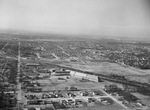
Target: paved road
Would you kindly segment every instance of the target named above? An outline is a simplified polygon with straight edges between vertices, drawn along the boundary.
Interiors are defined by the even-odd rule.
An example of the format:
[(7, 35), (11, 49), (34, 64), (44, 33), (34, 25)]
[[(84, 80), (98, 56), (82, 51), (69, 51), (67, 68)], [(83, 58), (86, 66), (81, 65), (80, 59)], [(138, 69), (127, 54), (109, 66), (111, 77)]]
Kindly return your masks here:
[(126, 110), (129, 110), (129, 108), (124, 105), (119, 101), (109, 94), (107, 93), (103, 90), (102, 91), (102, 92), (112, 99), (121, 106)]
[(17, 99), (18, 103), (17, 101), (18, 106), (18, 110), (19, 108), (19, 104), (21, 101), (21, 83), (19, 82), (20, 76), (20, 43), (19, 41), (18, 54), (18, 66), (17, 64), (18, 68), (17, 79)]
[(3, 49), (8, 45), (8, 41), (2, 49), (0, 50), (3, 51)]
[(58, 45), (56, 46), (61, 49), (63, 53), (67, 55), (67, 56), (71, 56), (67, 53), (66, 53), (64, 49)]

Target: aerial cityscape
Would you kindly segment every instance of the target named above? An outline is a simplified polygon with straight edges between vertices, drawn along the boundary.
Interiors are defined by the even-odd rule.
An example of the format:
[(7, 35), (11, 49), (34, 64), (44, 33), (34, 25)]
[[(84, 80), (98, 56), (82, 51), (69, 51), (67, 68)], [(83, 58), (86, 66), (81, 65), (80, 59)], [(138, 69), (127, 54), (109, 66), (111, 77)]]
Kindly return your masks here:
[(0, 110), (150, 110), (150, 12), (150, 0), (0, 0)]
[(98, 109), (107, 110), (137, 110), (135, 109), (149, 110), (150, 106), (150, 72), (149, 68), (150, 58), (150, 43), (146, 42), (121, 40), (103, 39), (76, 39), (53, 37), (46, 39), (48, 40), (43, 39), (43, 36), (27, 35), (28, 36), (22, 35), (14, 34), (1, 33), (1, 36), (14, 36), (13, 38), (5, 37), (1, 37), (0, 46), (0, 52), (1, 56), (0, 58), (1, 66), (0, 64), (1, 72), (0, 82), (1, 92), (1, 100), (0, 107), (3, 110), (33, 110), (31, 109), (40, 110), (60, 110), (64, 109), (77, 110), (100, 110)]

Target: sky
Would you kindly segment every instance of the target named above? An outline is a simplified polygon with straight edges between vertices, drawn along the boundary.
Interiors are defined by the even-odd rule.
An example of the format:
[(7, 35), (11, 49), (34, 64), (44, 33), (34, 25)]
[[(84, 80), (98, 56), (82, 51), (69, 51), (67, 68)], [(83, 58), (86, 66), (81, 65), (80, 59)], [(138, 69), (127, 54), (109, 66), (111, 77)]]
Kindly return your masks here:
[(101, 35), (119, 36), (130, 37), (150, 37), (150, 0), (0, 0), (0, 29), (8, 29), (26, 31), (53, 33), (78, 34)]

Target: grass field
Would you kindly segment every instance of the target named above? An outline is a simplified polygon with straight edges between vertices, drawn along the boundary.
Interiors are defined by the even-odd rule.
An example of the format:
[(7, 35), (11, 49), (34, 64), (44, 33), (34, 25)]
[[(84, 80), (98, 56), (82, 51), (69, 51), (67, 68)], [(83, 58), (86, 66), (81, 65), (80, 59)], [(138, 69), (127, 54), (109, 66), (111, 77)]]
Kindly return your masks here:
[(149, 83), (150, 77), (150, 70), (143, 70), (136, 68), (130, 67), (128, 66), (115, 63), (105, 62), (94, 62), (86, 61), (86, 63), (79, 62), (77, 63), (69, 63), (71, 62), (65, 63), (61, 63), (61, 65), (77, 69), (85, 71), (88, 71), (96, 73), (108, 75), (113, 74), (122, 75), (131, 80), (135, 80), (137, 81)]

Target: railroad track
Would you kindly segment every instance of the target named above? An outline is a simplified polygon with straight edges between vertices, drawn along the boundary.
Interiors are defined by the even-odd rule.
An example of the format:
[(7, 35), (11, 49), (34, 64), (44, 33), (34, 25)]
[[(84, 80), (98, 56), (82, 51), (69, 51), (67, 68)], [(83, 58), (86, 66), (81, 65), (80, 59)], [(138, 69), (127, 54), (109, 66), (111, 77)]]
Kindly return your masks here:
[(54, 65), (53, 63), (54, 66), (67, 69), (70, 70), (78, 72), (81, 72), (87, 74), (98, 76), (100, 79), (109, 81), (123, 84), (137, 87), (142, 87), (150, 90), (150, 84), (139, 82), (127, 80), (118, 79), (109, 77), (108, 75), (100, 74), (92, 72), (80, 70), (69, 67), (62, 66), (58, 65)]

